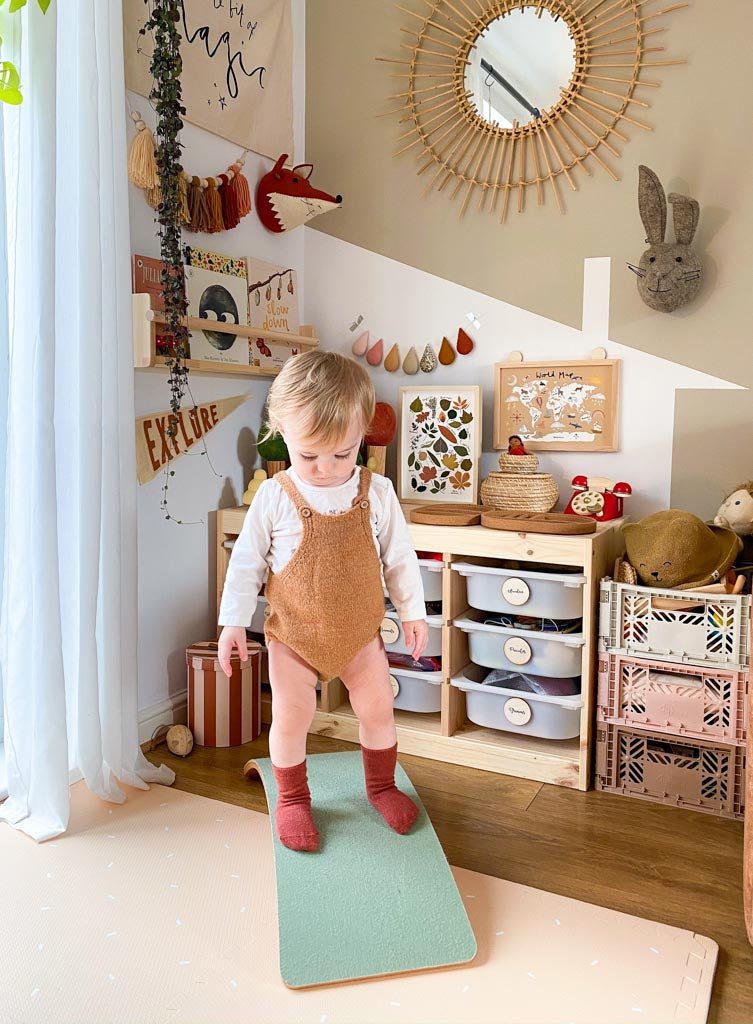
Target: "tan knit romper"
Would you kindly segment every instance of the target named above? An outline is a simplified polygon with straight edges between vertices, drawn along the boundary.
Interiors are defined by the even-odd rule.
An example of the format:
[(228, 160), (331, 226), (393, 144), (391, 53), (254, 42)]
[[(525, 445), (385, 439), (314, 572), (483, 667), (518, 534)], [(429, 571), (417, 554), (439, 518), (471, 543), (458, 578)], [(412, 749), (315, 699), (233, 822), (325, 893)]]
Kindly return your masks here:
[(361, 466), (358, 492), (349, 511), (334, 515), (321, 514), (308, 506), (286, 472), (279, 472), (275, 478), (295, 506), (302, 524), (302, 539), (294, 554), (279, 574), (269, 573), (265, 592), (271, 610), (265, 624), (265, 637), (285, 643), (313, 668), (324, 681), (337, 677), (359, 651), (379, 634), (385, 607), (379, 559), (375, 546), (370, 520), (369, 490), (372, 472)]

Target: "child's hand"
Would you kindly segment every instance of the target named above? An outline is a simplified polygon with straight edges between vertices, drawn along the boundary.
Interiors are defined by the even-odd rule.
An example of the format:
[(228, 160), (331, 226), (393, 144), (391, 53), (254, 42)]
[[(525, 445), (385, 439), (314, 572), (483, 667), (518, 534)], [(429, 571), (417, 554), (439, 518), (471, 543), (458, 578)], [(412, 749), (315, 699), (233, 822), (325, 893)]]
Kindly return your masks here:
[(228, 678), (232, 676), (231, 659), (233, 648), (237, 647), (241, 661), (245, 662), (248, 657), (246, 631), (245, 627), (237, 627), (225, 626), (222, 630), (218, 643), (218, 658), (223, 671)]
[(405, 640), (407, 646), (414, 645), (411, 653), (414, 660), (418, 660), (421, 656), (425, 648), (428, 641), (428, 626), (426, 620), (413, 620), (402, 623)]

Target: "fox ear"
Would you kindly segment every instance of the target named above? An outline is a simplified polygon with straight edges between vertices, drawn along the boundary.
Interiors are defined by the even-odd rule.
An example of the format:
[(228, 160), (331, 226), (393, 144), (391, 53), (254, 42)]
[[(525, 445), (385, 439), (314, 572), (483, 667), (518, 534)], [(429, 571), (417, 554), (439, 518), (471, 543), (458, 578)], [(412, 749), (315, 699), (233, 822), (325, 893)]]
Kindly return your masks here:
[(651, 244), (659, 244), (664, 241), (666, 228), (667, 208), (664, 190), (656, 174), (651, 169), (644, 165), (639, 165), (639, 210), (646, 233), (646, 241)]
[(672, 206), (674, 227), (675, 229), (676, 241), (680, 244), (689, 246), (692, 242), (698, 224), (700, 208), (699, 203), (695, 200), (677, 193), (670, 193), (668, 199)]
[(282, 154), (278, 159), (273, 169), (273, 173), (278, 173), (282, 170), (289, 155), (287, 154)]
[[(314, 165), (309, 163), (296, 165), (293, 169), (293, 172), (299, 174), (299, 176), (309, 180), (312, 174), (314, 169)], [(306, 169), (304, 168), (308, 168), (308, 174), (303, 173), (301, 169)]]

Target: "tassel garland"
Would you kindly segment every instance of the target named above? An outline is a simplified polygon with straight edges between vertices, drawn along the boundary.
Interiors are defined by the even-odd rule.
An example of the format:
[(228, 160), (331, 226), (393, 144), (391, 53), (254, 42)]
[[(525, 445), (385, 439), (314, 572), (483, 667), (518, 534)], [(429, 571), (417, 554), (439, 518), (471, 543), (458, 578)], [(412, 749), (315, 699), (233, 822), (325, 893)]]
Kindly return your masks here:
[[(213, 178), (201, 178), (182, 172), (180, 180), (181, 219), (187, 230), (197, 233), (215, 233), (235, 228), (252, 209), (249, 184), (242, 171), (245, 160), (244, 154), (223, 173)], [(131, 115), (138, 131), (129, 150), (128, 175), (132, 183), (143, 190), (147, 203), (156, 210), (162, 200), (156, 158), (155, 138), (137, 111)]]

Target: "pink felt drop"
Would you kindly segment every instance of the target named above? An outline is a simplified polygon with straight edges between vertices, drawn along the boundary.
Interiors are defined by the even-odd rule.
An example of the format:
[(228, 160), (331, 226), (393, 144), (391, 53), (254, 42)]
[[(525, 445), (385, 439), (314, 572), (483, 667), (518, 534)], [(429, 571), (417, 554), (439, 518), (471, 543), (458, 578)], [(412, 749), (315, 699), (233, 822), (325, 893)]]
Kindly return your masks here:
[(370, 337), (368, 329), (360, 335), (354, 342), (352, 346), (352, 354), (360, 358), (366, 354), (369, 344), (369, 339)]
[(379, 339), (368, 351), (365, 358), (370, 365), (375, 367), (381, 365), (383, 357), (383, 340)]

